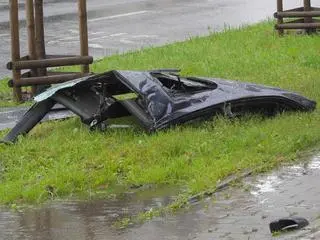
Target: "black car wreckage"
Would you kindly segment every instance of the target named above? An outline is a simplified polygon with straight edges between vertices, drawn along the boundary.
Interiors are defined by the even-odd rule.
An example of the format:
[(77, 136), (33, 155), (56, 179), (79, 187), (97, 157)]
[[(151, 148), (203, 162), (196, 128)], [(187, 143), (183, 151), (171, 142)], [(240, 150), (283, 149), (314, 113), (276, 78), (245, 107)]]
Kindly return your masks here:
[[(60, 104), (80, 117), (82, 122), (92, 128), (106, 126), (106, 119), (123, 117), (132, 115), (143, 127), (147, 132), (151, 132), (200, 118), (206, 118), (218, 114), (222, 114), (232, 118), (249, 113), (258, 113), (268, 116), (272, 116), (280, 112), (289, 111), (311, 111), (315, 109), (317, 103), (302, 96), (292, 92), (277, 88), (249, 83), (214, 78), (192, 77), (180, 77), (177, 70), (133, 71), (121, 71), (115, 70), (99, 74), (93, 75), (56, 85), (35, 97), (36, 102), (2, 141), (6, 143), (14, 142), (19, 135), (27, 133), (49, 113), (56, 104)], [(121, 99), (116, 96), (127, 94), (130, 98)]]

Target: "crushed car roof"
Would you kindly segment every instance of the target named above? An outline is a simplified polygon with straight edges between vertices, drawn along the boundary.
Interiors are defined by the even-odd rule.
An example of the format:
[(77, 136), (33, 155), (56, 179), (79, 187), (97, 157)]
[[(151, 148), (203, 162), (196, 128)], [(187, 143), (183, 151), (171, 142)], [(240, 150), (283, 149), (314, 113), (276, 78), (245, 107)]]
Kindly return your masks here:
[[(62, 105), (80, 117), (83, 123), (93, 128), (101, 126), (108, 118), (116, 118), (130, 115), (134, 116), (147, 131), (151, 132), (199, 118), (206, 118), (217, 114), (221, 114), (231, 117), (236, 117), (248, 113), (258, 113), (269, 116), (285, 111), (311, 111), (315, 109), (317, 103), (296, 93), (277, 88), (250, 83), (213, 78), (197, 77), (180, 77), (176, 70), (135, 71), (119, 71), (115, 70), (99, 74), (93, 75), (53, 86), (35, 98), (37, 102), (3, 140), (7, 142), (13, 142), (21, 134), (27, 134), (57, 103)], [(114, 96), (132, 93), (132, 98), (120, 100)]]

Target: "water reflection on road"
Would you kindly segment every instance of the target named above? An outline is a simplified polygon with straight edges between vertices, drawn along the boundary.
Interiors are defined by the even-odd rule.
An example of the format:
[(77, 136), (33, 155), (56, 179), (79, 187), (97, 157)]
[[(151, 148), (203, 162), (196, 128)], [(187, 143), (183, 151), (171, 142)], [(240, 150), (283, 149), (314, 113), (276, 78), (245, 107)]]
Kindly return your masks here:
[(78, 201), (58, 202), (51, 205), (36, 209), (30, 209), (21, 213), (6, 211), (0, 212), (0, 239), (40, 239), (44, 240), (67, 239), (115, 239), (113, 238), (122, 232), (113, 226), (117, 219), (121, 219), (135, 215), (141, 212), (167, 205), (171, 202), (174, 191), (170, 189), (159, 189), (157, 190), (150, 190), (138, 193), (127, 193), (107, 201), (93, 201), (95, 202)]
[[(38, 209), (31, 209), (21, 213), (6, 211), (0, 212), (0, 239), (39, 239), (43, 240), (78, 239), (92, 240), (109, 239), (143, 239), (147, 240), (170, 239), (251, 239), (270, 239), (268, 223), (273, 220), (294, 215), (305, 217), (314, 225), (320, 214), (320, 190), (318, 186), (320, 171), (320, 153), (313, 155), (309, 161), (293, 166), (285, 167), (268, 175), (245, 179), (244, 184), (251, 188), (232, 188), (216, 194), (214, 198), (209, 198), (202, 202), (194, 205), (189, 209), (183, 210), (175, 215), (161, 216), (139, 226), (132, 226), (123, 230), (116, 229), (113, 225), (116, 219), (131, 216), (141, 212), (166, 205), (172, 201), (175, 194), (175, 190), (166, 189), (150, 190), (138, 193), (128, 193), (114, 200), (88, 202), (78, 201), (60, 202)], [(312, 228), (280, 237), (280, 239), (300, 239), (302, 235), (306, 236), (320, 226), (312, 226)]]

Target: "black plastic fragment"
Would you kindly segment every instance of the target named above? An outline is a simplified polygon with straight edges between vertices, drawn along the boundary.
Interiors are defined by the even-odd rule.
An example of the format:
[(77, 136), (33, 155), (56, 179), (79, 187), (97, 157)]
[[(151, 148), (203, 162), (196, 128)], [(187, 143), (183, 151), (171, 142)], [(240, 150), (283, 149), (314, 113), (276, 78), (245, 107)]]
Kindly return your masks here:
[(269, 224), (269, 226), (271, 233), (288, 231), (297, 230), (305, 227), (309, 225), (309, 221), (304, 218), (300, 217), (291, 217), (289, 218), (285, 218), (274, 221)]
[(44, 117), (51, 109), (55, 104), (55, 103), (56, 102), (51, 99), (47, 99), (43, 101), (38, 103), (37, 103), (30, 108), (25, 114), (23, 117), (12, 130), (8, 133), (3, 140), (0, 141), (3, 143), (11, 143), (15, 141), (19, 135), (23, 135), (28, 133), (35, 125), (41, 121)]

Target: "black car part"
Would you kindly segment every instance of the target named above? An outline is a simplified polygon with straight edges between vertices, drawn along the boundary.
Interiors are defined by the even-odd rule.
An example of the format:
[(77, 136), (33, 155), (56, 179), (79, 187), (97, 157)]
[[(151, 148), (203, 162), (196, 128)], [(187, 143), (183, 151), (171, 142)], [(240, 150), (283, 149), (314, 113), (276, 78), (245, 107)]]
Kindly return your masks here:
[[(78, 79), (52, 87), (35, 98), (37, 102), (23, 117), (4, 139), (3, 142), (14, 142), (18, 135), (28, 133), (52, 108), (57, 102), (80, 117), (83, 123), (93, 128), (100, 127), (107, 119), (133, 115), (148, 133), (199, 118), (206, 118), (216, 114), (223, 114), (233, 118), (248, 113), (259, 113), (269, 116), (285, 111), (312, 111), (317, 106), (315, 102), (295, 93), (277, 88), (243, 82), (219, 79), (196, 77), (180, 77), (177, 70), (169, 70), (139, 71), (111, 71)], [(127, 94), (130, 98), (121, 99), (116, 96)]]
[(269, 226), (271, 233), (279, 232), (290, 231), (300, 229), (305, 227), (309, 225), (309, 223), (305, 218), (299, 217), (292, 217), (288, 218), (285, 218), (274, 221), (269, 224)]

